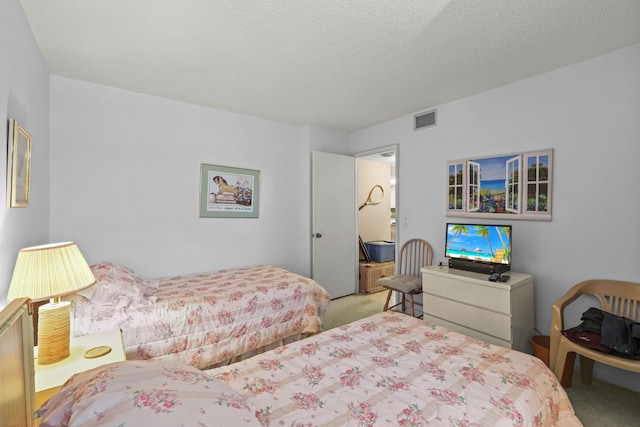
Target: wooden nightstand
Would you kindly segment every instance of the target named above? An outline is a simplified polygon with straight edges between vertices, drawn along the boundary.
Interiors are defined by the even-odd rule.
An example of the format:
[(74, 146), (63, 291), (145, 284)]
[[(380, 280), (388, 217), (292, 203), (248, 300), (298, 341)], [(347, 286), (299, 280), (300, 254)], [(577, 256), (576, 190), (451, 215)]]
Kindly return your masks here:
[[(57, 392), (67, 379), (74, 374), (88, 370), (109, 363), (127, 360), (120, 330), (114, 330), (109, 332), (88, 335), (70, 339), (70, 356), (63, 360), (52, 364), (42, 365), (37, 364), (37, 346), (34, 350), (35, 364), (35, 373), (36, 409)], [(100, 346), (111, 346), (111, 351), (103, 356), (92, 358), (85, 358), (84, 354), (88, 350)]]

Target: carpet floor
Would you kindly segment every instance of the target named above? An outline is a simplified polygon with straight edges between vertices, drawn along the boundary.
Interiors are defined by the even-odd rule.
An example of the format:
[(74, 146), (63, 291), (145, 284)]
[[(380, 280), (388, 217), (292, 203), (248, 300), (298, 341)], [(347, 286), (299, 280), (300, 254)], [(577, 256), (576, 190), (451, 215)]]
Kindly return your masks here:
[(362, 294), (360, 293), (332, 300), (329, 305), (323, 319), (323, 329), (326, 330), (363, 318), (382, 311), (386, 300), (387, 292), (380, 292), (372, 294)]
[[(572, 383), (572, 387), (566, 389), (576, 414), (585, 427), (607, 427), (640, 426), (640, 394), (593, 378), (592, 385), (582, 385), (579, 375), (579, 369), (576, 369)], [(386, 298), (386, 291), (373, 294), (356, 294), (336, 299), (331, 301), (324, 316), (324, 330), (330, 329), (341, 325), (373, 314), (382, 311)]]

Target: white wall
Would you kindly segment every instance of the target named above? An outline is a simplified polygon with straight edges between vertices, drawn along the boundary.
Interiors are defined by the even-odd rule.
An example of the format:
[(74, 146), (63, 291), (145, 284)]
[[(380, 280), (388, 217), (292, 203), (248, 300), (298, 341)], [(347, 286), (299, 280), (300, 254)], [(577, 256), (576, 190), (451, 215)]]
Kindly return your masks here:
[[(433, 244), (437, 262), (444, 259), (445, 223), (453, 218), (445, 216), (447, 179), (446, 160), (487, 156), (550, 148), (554, 149), (552, 222), (513, 221), (513, 270), (533, 274), (535, 278), (535, 309), (537, 330), (549, 334), (552, 303), (576, 283), (589, 278), (608, 278), (640, 282), (637, 254), (640, 232), (637, 227), (640, 204), (637, 187), (640, 180), (640, 169), (637, 165), (640, 153), (640, 45), (631, 47), (438, 107), (438, 126), (413, 133), (412, 114), (350, 134), (350, 151), (355, 153), (396, 142), (400, 146), (398, 189), (401, 202), (398, 218), (409, 215), (408, 224), (398, 223), (403, 236), (424, 237)], [(616, 371), (617, 380), (629, 388), (640, 390), (640, 376)]]
[[(308, 141), (304, 140), (299, 127), (145, 95), (56, 76), (51, 76), (51, 236), (53, 240), (76, 240), (90, 263), (108, 261), (126, 264), (147, 277), (156, 277), (262, 263), (274, 264), (305, 275), (310, 275), (309, 186), (310, 166)], [(199, 218), (198, 201), (201, 163), (261, 170), (259, 218)]]
[[(0, 308), (6, 304), (6, 296), (18, 251), (22, 248), (48, 242), (49, 190), (48, 186), (49, 164), (49, 75), (18, 0), (3, 1), (0, 16), (0, 85), (0, 140), (4, 149), (0, 150), (0, 164), (3, 165), (0, 179)], [(15, 119), (32, 135), (32, 151), (30, 205), (26, 208), (8, 208), (6, 203), (7, 195), (6, 167), (7, 163), (7, 126), (9, 117)]]
[(380, 240), (392, 241), (391, 224), (390, 220), (391, 214), (391, 193), (390, 188), (391, 166), (387, 163), (359, 158), (357, 160), (358, 181), (357, 188), (357, 202), (359, 207), (363, 205), (367, 200), (372, 189), (377, 185), (382, 186), (382, 191), (378, 188), (373, 191), (371, 201), (380, 203), (365, 206), (358, 211), (358, 230), (360, 238), (365, 242)]
[(307, 125), (302, 128), (306, 139), (308, 139), (310, 148), (313, 151), (317, 151), (347, 155), (349, 154), (349, 149), (348, 145), (349, 141), (349, 137), (347, 133), (339, 130), (312, 125)]

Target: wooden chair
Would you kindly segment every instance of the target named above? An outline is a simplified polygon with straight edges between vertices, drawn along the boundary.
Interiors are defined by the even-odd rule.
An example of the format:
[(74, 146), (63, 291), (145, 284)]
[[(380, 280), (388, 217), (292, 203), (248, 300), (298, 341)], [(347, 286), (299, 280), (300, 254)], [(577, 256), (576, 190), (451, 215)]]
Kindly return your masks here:
[[(414, 301), (414, 295), (418, 295), (422, 293), (422, 281), (421, 268), (431, 264), (433, 259), (433, 251), (431, 245), (426, 241), (422, 239), (411, 239), (404, 243), (400, 251), (398, 261), (396, 264), (396, 275), (379, 279), (375, 283), (389, 290), (383, 311), (389, 310), (401, 305), (403, 314), (406, 309), (406, 297), (409, 296), (409, 307), (411, 316), (415, 316), (414, 305), (422, 306), (422, 304)], [(398, 292), (402, 294), (401, 302), (389, 307), (390, 300), (394, 291)]]
[(640, 284), (636, 283), (612, 280), (587, 280), (575, 285), (561, 298), (552, 305), (552, 318), (550, 344), (550, 368), (564, 387), (570, 387), (576, 353), (580, 355), (581, 379), (584, 384), (591, 384), (594, 361), (630, 371), (640, 373), (640, 360), (635, 360), (603, 352), (583, 346), (570, 340), (561, 333), (564, 330), (577, 325), (565, 325), (564, 311), (567, 306), (582, 295), (594, 295), (599, 302), (601, 310), (640, 322)]

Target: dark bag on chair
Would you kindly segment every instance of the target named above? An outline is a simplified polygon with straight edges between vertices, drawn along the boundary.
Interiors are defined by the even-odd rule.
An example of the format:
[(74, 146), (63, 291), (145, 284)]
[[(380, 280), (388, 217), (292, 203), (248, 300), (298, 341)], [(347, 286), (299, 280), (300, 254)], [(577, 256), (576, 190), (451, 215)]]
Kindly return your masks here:
[(581, 318), (582, 323), (576, 327), (563, 331), (564, 335), (571, 340), (582, 345), (607, 353), (613, 352), (618, 355), (635, 359), (640, 359), (640, 323), (634, 321), (628, 318), (620, 317), (593, 307), (583, 313)]
[(591, 332), (600, 334), (602, 326), (603, 318), (603, 312), (599, 309), (591, 307), (582, 314), (581, 320), (583, 321), (577, 328), (577, 332)]
[(610, 348), (617, 352), (627, 356), (634, 356), (640, 354), (640, 325), (632, 320), (627, 318), (617, 316), (607, 312), (603, 312), (603, 318), (601, 336), (601, 344)]

